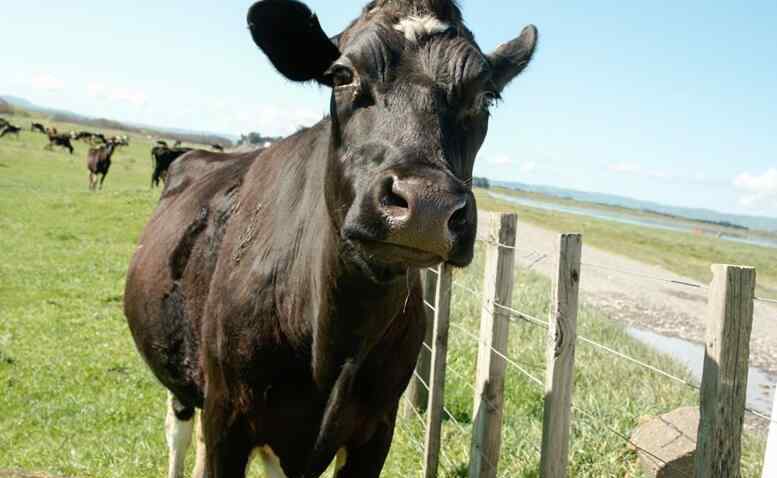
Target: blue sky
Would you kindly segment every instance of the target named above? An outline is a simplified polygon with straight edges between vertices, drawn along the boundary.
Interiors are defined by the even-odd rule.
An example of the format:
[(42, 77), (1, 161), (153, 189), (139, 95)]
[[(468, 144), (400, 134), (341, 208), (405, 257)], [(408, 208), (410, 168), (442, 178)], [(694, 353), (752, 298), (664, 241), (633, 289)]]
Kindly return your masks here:
[[(625, 195), (682, 206), (707, 207), (729, 212), (777, 216), (777, 52), (774, 37), (777, 2), (755, 0), (747, 2), (661, 1), (530, 2), (461, 0), (465, 18), (486, 52), (517, 35), (523, 25), (534, 22), (540, 29), (542, 44), (530, 69), (509, 87), (493, 116), (489, 136), (477, 162), (476, 173), (488, 177)], [(299, 125), (315, 123), (327, 111), (328, 90), (314, 85), (294, 85), (278, 76), (253, 45), (244, 24), (249, 1), (166, 1), (138, 0), (115, 7), (96, 0), (30, 1), (18, 2), (0, 22), (0, 41), (5, 46), (1, 63), (0, 94), (15, 94), (41, 104), (109, 118), (234, 134), (254, 130), (273, 135), (290, 133)], [(365, 1), (309, 1), (327, 31), (336, 34), (355, 16)]]

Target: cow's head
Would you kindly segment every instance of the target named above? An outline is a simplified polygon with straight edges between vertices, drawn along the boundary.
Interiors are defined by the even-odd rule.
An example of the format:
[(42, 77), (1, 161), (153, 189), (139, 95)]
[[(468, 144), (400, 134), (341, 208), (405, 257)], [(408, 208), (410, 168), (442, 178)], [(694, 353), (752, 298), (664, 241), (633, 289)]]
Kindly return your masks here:
[(333, 39), (323, 32), (315, 15), (303, 4), (292, 0), (261, 0), (251, 8), (247, 17), (254, 40), (281, 74), (294, 81), (316, 81), (331, 88), (331, 136), (326, 185), (327, 206), (343, 238), (357, 257), (370, 264), (397, 269), (426, 266), (445, 261), (457, 266), (465, 266), (472, 260), (476, 230), (476, 207), (471, 185), (474, 161), (488, 130), (489, 113), (507, 84), (527, 67), (538, 41), (535, 26), (526, 27), (517, 38), (484, 55), (465, 26), (454, 0), (377, 0), (370, 3), (355, 22)]

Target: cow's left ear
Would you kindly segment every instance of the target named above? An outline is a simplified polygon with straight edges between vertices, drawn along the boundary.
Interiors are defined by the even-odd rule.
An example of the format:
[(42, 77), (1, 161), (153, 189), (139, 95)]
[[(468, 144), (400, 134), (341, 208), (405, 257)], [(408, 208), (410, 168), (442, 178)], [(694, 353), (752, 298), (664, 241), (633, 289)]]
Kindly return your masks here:
[(523, 29), (519, 37), (507, 43), (500, 46), (491, 54), (488, 57), (493, 69), (493, 80), (499, 90), (503, 90), (507, 85), (527, 67), (533, 56), (538, 40), (538, 33), (537, 28), (533, 25), (529, 25)]
[(339, 50), (322, 29), (316, 15), (303, 3), (292, 0), (260, 0), (249, 9), (247, 20), (254, 41), (267, 56), (277, 70), (290, 80), (302, 82), (314, 80), (328, 85), (324, 74), (340, 55)]

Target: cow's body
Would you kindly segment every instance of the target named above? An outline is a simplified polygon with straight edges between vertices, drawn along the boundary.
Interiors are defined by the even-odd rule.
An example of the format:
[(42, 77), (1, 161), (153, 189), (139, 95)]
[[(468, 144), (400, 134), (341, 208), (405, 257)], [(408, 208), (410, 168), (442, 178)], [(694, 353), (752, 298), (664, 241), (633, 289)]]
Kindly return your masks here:
[(167, 437), (171, 452), (170, 477), (180, 478), (194, 408), (202, 408), (203, 436), (195, 477), (242, 478), (252, 452), (258, 451), (272, 471), (291, 478), (318, 477), (337, 454), (337, 478), (378, 478), (390, 447), (399, 399), (411, 376), (426, 328), (418, 270), (442, 262), (464, 267), (471, 261), (474, 248), (476, 213), (470, 182), (475, 155), (485, 137), (489, 109), (503, 87), (525, 67), (533, 51), (537, 33), (532, 27), (489, 57), (481, 52), (461, 21), (459, 9), (449, 0), (379, 0), (371, 3), (349, 29), (332, 43), (305, 5), (289, 0), (263, 0), (250, 9), (249, 22), (254, 40), (286, 77), (298, 81), (314, 80), (334, 88), (330, 117), (264, 150), (242, 154), (191, 152), (172, 163), (159, 206), (142, 236), (130, 266), (125, 294), (125, 312), (138, 349), (156, 376), (171, 393)]
[(61, 147), (68, 150), (71, 155), (73, 154), (74, 150), (69, 136), (65, 134), (59, 134), (55, 128), (50, 128), (46, 130), (47, 137), (48, 135), (49, 143), (43, 148), (52, 151), (54, 146)]
[(12, 134), (19, 138), (19, 135), (21, 131), (21, 128), (10, 124), (9, 124), (3, 128), (0, 128), (0, 138), (1, 138), (7, 135)]
[(112, 156), (117, 146), (115, 143), (110, 142), (105, 145), (89, 149), (87, 157), (87, 168), (89, 171), (89, 189), (93, 191), (97, 188), (99, 179), (99, 189), (102, 189), (104, 181), (110, 169), (112, 162)]

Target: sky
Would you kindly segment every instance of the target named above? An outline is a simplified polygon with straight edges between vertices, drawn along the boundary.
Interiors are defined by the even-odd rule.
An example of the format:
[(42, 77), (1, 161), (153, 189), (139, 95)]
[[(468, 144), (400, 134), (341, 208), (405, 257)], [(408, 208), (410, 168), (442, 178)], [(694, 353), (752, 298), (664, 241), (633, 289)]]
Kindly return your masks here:
[[(491, 0), (486, 2), (460, 0), (465, 19), (485, 52), (517, 36), (523, 26), (533, 22), (540, 30), (540, 46), (530, 67), (508, 87), (492, 116), (488, 138), (475, 164), (477, 176), (615, 194), (674, 205), (777, 217), (777, 44), (773, 36), (777, 2), (760, 0), (745, 2), (700, 0), (635, 2), (609, 0), (588, 2)], [(320, 86), (293, 84), (281, 77), (255, 47), (244, 24), (250, 1), (137, 0), (114, 7), (97, 0), (45, 1), (15, 2), (12, 10), (0, 20), (0, 42), (6, 46), (0, 59), (0, 93), (20, 96), (38, 104), (111, 119), (232, 134), (254, 131), (267, 135), (282, 135), (319, 121), (328, 110), (329, 90)], [(367, 0), (307, 0), (329, 34), (339, 33), (358, 13)]]

